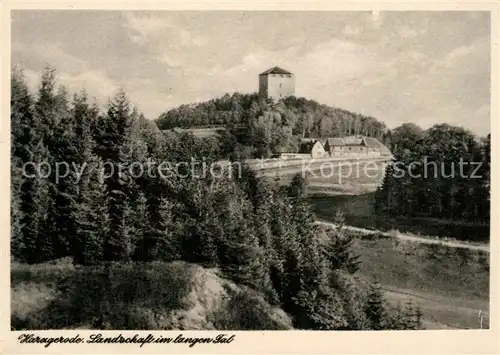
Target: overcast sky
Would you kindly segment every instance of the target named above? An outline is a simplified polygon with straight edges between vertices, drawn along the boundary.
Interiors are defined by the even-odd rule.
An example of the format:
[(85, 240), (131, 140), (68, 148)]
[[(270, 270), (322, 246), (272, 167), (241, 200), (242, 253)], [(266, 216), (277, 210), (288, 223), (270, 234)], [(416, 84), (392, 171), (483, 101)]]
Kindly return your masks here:
[(225, 93), (257, 91), (258, 73), (276, 65), (294, 73), (296, 77), (296, 94), (326, 104), (373, 116), (383, 121), (391, 128), (405, 122), (412, 122), (426, 128), (433, 124), (445, 122), (463, 126), (480, 135), (490, 132), (490, 15), (485, 12), (231, 12), (202, 11), (198, 12), (102, 11), (14, 11), (12, 15), (12, 64), (22, 64), (31, 86), (37, 84), (41, 70), (47, 64), (57, 69), (60, 81), (73, 92), (85, 87), (89, 94), (103, 103), (121, 87), (148, 118), (155, 119), (161, 112), (181, 104), (210, 99)]

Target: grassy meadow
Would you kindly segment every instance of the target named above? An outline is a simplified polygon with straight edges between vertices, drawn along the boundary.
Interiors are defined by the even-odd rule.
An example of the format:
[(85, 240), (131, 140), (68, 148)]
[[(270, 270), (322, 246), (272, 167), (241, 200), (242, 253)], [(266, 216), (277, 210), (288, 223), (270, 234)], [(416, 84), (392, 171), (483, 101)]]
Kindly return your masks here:
[(402, 217), (386, 218), (375, 215), (373, 203), (373, 198), (374, 192), (368, 192), (361, 194), (351, 195), (311, 194), (310, 199), (314, 212), (318, 219), (331, 222), (337, 212), (342, 212), (346, 220), (346, 224), (358, 227), (383, 231), (397, 230), (401, 232), (408, 232), (417, 235), (444, 237), (467, 241), (487, 243), (489, 241), (490, 231), (489, 225), (484, 224), (442, 220), (438, 219), (413, 217), (414, 218)]
[(488, 328), (489, 298), (489, 253), (458, 248), (451, 248), (440, 245), (420, 244), (409, 242), (401, 242), (394, 238), (385, 238), (367, 239), (360, 237), (355, 240), (354, 247), (354, 252), (360, 255), (362, 263), (358, 273), (361, 278), (371, 281), (378, 280), (386, 292), (386, 297), (395, 303), (400, 302), (406, 303), (408, 299), (421, 306), (425, 321), (429, 323), (426, 327), (433, 328), (481, 328), (480, 317), (483, 316), (483, 327)]

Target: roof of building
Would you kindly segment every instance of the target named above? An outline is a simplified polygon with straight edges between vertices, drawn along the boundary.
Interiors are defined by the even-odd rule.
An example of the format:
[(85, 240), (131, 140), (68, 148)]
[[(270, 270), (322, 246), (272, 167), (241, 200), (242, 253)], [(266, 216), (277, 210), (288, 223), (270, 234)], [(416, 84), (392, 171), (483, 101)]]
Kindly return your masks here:
[(329, 146), (344, 146), (346, 145), (345, 141), (341, 138), (327, 138), (326, 141), (327, 142)]
[(351, 144), (352, 145), (358, 145), (362, 143), (363, 138), (362, 136), (358, 136), (354, 135), (352, 136), (347, 136), (343, 137), (344, 140), (346, 144), (347, 145)]
[(366, 146), (372, 148), (376, 148), (381, 149), (382, 145), (376, 138), (357, 136), (350, 136), (348, 137), (344, 137), (326, 138), (322, 139), (318, 138), (301, 138), (301, 151), (304, 150), (304, 153), (310, 152), (314, 143), (319, 142), (324, 146), (328, 145), (329, 147), (342, 146)]
[(285, 70), (276, 66), (265, 71), (258, 75), (276, 74), (292, 74), (292, 73)]
[(380, 148), (380, 146), (379, 141), (375, 138), (366, 137), (363, 139), (366, 145), (367, 146), (371, 148)]

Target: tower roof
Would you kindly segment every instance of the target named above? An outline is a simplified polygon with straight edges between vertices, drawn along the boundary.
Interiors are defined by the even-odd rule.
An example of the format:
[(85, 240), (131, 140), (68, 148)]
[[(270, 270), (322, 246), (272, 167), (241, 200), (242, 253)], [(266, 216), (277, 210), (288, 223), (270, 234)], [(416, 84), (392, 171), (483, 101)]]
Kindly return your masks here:
[(276, 66), (265, 71), (258, 75), (276, 74), (292, 74), (292, 73), (285, 70)]

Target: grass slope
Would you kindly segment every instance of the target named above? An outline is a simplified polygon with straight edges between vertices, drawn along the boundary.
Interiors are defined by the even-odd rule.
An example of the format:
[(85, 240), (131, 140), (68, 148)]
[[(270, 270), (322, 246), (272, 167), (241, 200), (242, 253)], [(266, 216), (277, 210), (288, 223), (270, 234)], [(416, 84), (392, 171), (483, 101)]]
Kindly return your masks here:
[(489, 254), (484, 252), (434, 245), (428, 245), (405, 242), (400, 242), (392, 238), (385, 238), (370, 240), (358, 238), (354, 246), (354, 251), (361, 256), (362, 263), (359, 272), (360, 277), (370, 281), (378, 280), (387, 292), (387, 297), (396, 304), (398, 301), (405, 302), (409, 297), (413, 302), (421, 305), (425, 320), (439, 328), (451, 327), (456, 328), (481, 328), (480, 318), (483, 317), (482, 327), (488, 328), (489, 300)]

